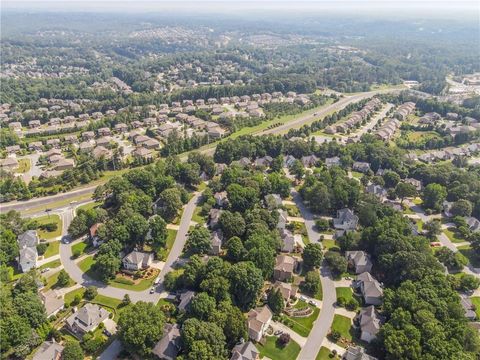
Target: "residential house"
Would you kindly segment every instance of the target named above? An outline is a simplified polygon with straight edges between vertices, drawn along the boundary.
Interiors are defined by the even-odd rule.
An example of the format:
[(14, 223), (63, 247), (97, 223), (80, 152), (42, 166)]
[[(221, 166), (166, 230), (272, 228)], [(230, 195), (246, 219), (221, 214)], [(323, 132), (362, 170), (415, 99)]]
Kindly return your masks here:
[(464, 311), (465, 316), (469, 321), (473, 321), (476, 320), (477, 316), (476, 317), (475, 307), (472, 302), (468, 295), (464, 294), (460, 294), (461, 305)]
[(369, 193), (375, 195), (378, 199), (382, 201), (386, 198), (388, 193), (386, 189), (379, 185), (375, 184), (372, 183), (372, 184), (367, 185), (366, 190)]
[(346, 251), (346, 257), (349, 264), (354, 270), (355, 274), (360, 274), (366, 272), (370, 272), (372, 268), (373, 264), (369, 254), (363, 251)]
[(208, 136), (215, 139), (220, 138), (221, 138), (226, 134), (226, 130), (225, 130), (218, 126), (214, 127), (212, 127), (208, 129)]
[(327, 158), (325, 159), (325, 163), (328, 169), (329, 168), (333, 166), (339, 166), (341, 165), (340, 158), (337, 156), (329, 158)]
[(308, 156), (303, 156), (301, 159), (301, 161), (304, 166), (309, 168), (315, 166), (319, 160), (315, 155), (310, 155)]
[(97, 146), (100, 146), (108, 149), (109, 148), (112, 146), (112, 142), (113, 142), (112, 138), (109, 136), (105, 136), (98, 138), (96, 141)]
[(85, 141), (80, 143), (79, 146), (79, 151), (85, 153), (89, 152), (93, 150), (96, 144), (94, 140), (88, 140), (90, 141)]
[(31, 151), (39, 151), (43, 149), (43, 145), (41, 141), (35, 141), (37, 142), (33, 142), (29, 143), (28, 148)]
[(357, 346), (350, 346), (346, 351), (343, 356), (343, 360), (378, 360), (378, 359), (365, 353), (365, 349), (363, 347)]
[(106, 127), (102, 127), (104, 128), (99, 128), (97, 131), (100, 137), (101, 136), (110, 136), (112, 134), (110, 129)]
[(355, 287), (359, 288), (360, 291), (364, 299), (366, 305), (382, 305), (383, 290), (379, 282), (368, 272), (364, 272), (357, 276), (355, 283)]
[(183, 291), (178, 297), (179, 304), (177, 306), (180, 311), (187, 311), (189, 306), (191, 302), (195, 296), (195, 292), (193, 291)]
[(95, 135), (93, 131), (86, 131), (81, 134), (83, 140), (86, 141), (91, 140), (95, 138)]
[(20, 152), (21, 149), (19, 145), (12, 145), (10, 146), (6, 146), (6, 148), (5, 148), (8, 154), (14, 154)]
[(265, 203), (267, 207), (269, 210), (273, 210), (278, 208), (282, 206), (282, 199), (279, 194), (267, 194), (264, 198)]
[(288, 219), (288, 214), (285, 210), (281, 209), (279, 211), (278, 209), (279, 216), (277, 225), (277, 229), (281, 230), (284, 229), (285, 229)]
[(151, 138), (150, 138), (142, 144), (142, 146), (148, 149), (158, 149), (160, 146), (160, 144), (158, 140)]
[(283, 166), (287, 168), (288, 168), (293, 165), (294, 161), (295, 163), (296, 158), (291, 155), (288, 155), (284, 157), (284, 162)]
[(223, 241), (223, 232), (220, 230), (216, 230), (212, 232), (211, 241), (211, 245), (212, 245), (210, 253), (212, 255), (218, 255), (221, 253), (221, 249)]
[(353, 163), (352, 169), (355, 171), (363, 173), (367, 173), (370, 169), (370, 164), (366, 162), (359, 162), (357, 161)]
[(64, 308), (65, 303), (63, 297), (58, 295), (56, 291), (51, 289), (48, 290), (44, 292), (40, 292), (40, 296), (44, 305), (46, 312), (47, 317), (49, 317), (55, 315)]
[(153, 354), (160, 359), (165, 360), (172, 360), (176, 359), (181, 345), (181, 341), (180, 326), (177, 324), (172, 324), (166, 323), (163, 329), (163, 336), (155, 345), (152, 351)]
[(273, 160), (273, 158), (272, 157), (267, 155), (268, 156), (260, 157), (262, 158), (257, 158), (254, 162), (255, 167), (269, 167)]
[(119, 123), (115, 125), (114, 128), (117, 133), (124, 133), (128, 131), (128, 126), (124, 123)]
[(219, 219), (222, 213), (222, 210), (218, 209), (211, 209), (209, 212), (209, 221), (208, 223), (210, 228), (213, 229), (217, 227), (218, 225)]
[(39, 241), (37, 233), (35, 230), (29, 230), (18, 236), (19, 252), (18, 262), (22, 272), (28, 272), (31, 268), (36, 267), (36, 263), (38, 255), (36, 246), (38, 245)]
[(73, 159), (69, 159), (61, 158), (56, 163), (54, 169), (59, 171), (69, 169), (74, 168), (75, 164), (74, 160)]
[(153, 152), (150, 150), (143, 147), (137, 147), (132, 153), (132, 155), (136, 158), (138, 158), (144, 160), (149, 160), (153, 158)]
[(56, 138), (52, 139), (48, 139), (46, 142), (46, 145), (50, 147), (56, 148), (60, 148), (60, 143), (61, 145), (60, 139)]
[(103, 224), (101, 223), (94, 223), (89, 229), (89, 234), (90, 240), (95, 248), (99, 246), (103, 243), (98, 236), (98, 228)]
[(67, 329), (71, 332), (78, 338), (82, 338), (84, 334), (88, 332), (93, 331), (104, 321), (109, 318), (110, 313), (106, 310), (100, 306), (95, 304), (87, 303), (73, 314), (67, 318), (66, 323)]
[(103, 157), (106, 159), (110, 159), (112, 156), (112, 152), (108, 149), (102, 146), (98, 146), (94, 148), (92, 152), (93, 156), (95, 159), (99, 159)]
[(274, 279), (280, 281), (285, 281), (290, 279), (293, 277), (294, 271), (296, 265), (296, 261), (293, 257), (286, 255), (278, 255), (276, 258), (276, 263), (274, 269)]
[(414, 186), (417, 191), (423, 190), (422, 189), (422, 182), (413, 178), (406, 178), (404, 182), (410, 184)]
[(62, 353), (64, 348), (65, 347), (54, 341), (44, 341), (35, 353), (32, 360), (62, 360)]
[(250, 339), (254, 341), (258, 342), (262, 339), (272, 320), (273, 314), (268, 305), (266, 305), (260, 308), (253, 309), (248, 312), (247, 319), (248, 334)]
[(383, 320), (378, 313), (373, 305), (361, 309), (359, 315), (357, 316), (357, 320), (360, 328), (361, 334), (360, 338), (364, 341), (369, 343), (376, 338), (382, 324)]
[(153, 254), (144, 252), (137, 251), (133, 251), (122, 259), (122, 263), (125, 270), (136, 271), (148, 268), (151, 264), (153, 260)]
[(232, 349), (232, 355), (230, 359), (231, 360), (259, 360), (260, 358), (260, 354), (258, 350), (252, 342), (248, 341), (249, 342), (244, 342), (237, 345)]
[(338, 210), (337, 213), (337, 217), (333, 219), (333, 224), (335, 229), (347, 231), (354, 231), (356, 228), (359, 220), (358, 216), (355, 215), (353, 211), (347, 208), (343, 208), (345, 209)]
[(78, 142), (78, 139), (76, 135), (66, 135), (64, 138), (65, 145), (66, 144), (74, 144)]
[(284, 228), (279, 230), (281, 241), (281, 251), (283, 252), (290, 253), (294, 251), (295, 249), (296, 242), (295, 241), (294, 235), (288, 230)]
[(29, 127), (31, 128), (35, 128), (40, 126), (41, 124), (40, 120), (32, 120), (28, 122)]
[(470, 231), (475, 233), (480, 231), (480, 221), (474, 217), (469, 217), (465, 218), (467, 225)]
[(228, 203), (228, 199), (226, 190), (222, 192), (218, 192), (214, 194), (214, 197), (216, 206), (221, 207), (223, 207), (227, 205)]
[(279, 290), (286, 304), (287, 303), (291, 300), (291, 299), (296, 297), (298, 292), (298, 287), (292, 284), (293, 283), (288, 283), (277, 281), (273, 284), (273, 285), (272, 289), (277, 290)]
[(0, 165), (2, 169), (8, 171), (12, 171), (17, 168), (18, 168), (19, 164), (17, 159), (12, 157), (7, 157), (6, 159), (2, 160)]

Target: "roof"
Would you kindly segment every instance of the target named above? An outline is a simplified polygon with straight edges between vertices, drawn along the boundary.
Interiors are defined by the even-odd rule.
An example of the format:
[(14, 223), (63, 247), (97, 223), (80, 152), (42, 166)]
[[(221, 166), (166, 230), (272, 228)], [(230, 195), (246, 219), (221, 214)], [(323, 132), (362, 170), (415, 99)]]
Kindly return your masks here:
[(38, 236), (36, 231), (34, 230), (28, 230), (18, 236), (18, 240), (20, 248), (31, 247), (35, 247), (38, 243)]
[[(369, 254), (363, 251), (347, 251), (346, 254), (348, 260), (353, 261), (356, 267), (357, 266), (363, 266), (371, 264), (371, 260)], [(364, 274), (367, 274), (371, 276), (369, 273), (361, 273), (357, 278), (359, 281), (361, 276)]]
[(89, 230), (89, 231), (91, 237), (95, 237), (97, 235), (97, 231), (101, 224), (102, 225), (101, 223), (100, 223), (95, 223), (97, 224), (92, 225)]
[(180, 297), (180, 302), (178, 306), (179, 311), (180, 310), (184, 310), (185, 311), (190, 303), (194, 297), (195, 296), (195, 292), (193, 291), (186, 291), (182, 293), (181, 293), (179, 299)]
[(279, 255), (276, 257), (276, 261), (275, 270), (281, 270), (281, 271), (293, 273), (294, 268), (295, 264), (295, 260), (293, 257), (286, 255)]
[(64, 348), (63, 346), (53, 341), (46, 341), (42, 343), (42, 344), (35, 353), (35, 354), (32, 359), (33, 360), (54, 360), (59, 359)]
[(365, 349), (363, 347), (357, 346), (352, 346), (354, 347), (349, 347), (344, 355), (344, 359), (347, 360), (376, 360), (376, 358), (369, 355), (365, 353)]
[(362, 292), (365, 298), (366, 297), (379, 297), (383, 296), (383, 290), (380, 285), (380, 284), (370, 273), (366, 272), (363, 273), (357, 276), (357, 281), (360, 281), (362, 284)]
[(241, 344), (235, 346), (232, 350), (232, 356), (230, 360), (254, 360), (258, 358), (259, 354), (259, 352), (255, 346), (251, 341), (248, 341), (248, 342)]
[(253, 330), (257, 332), (261, 332), (263, 326), (273, 318), (273, 314), (268, 305), (263, 306), (263, 307), (250, 310), (247, 315), (248, 319), (248, 327)]
[(137, 251), (133, 251), (127, 255), (123, 258), (123, 262), (126, 262), (134, 264), (139, 265), (147, 266), (148, 262), (152, 259), (153, 255), (152, 253), (149, 253)]
[(362, 332), (364, 331), (369, 333), (375, 336), (380, 330), (382, 320), (379, 315), (374, 306), (371, 305), (361, 310), (359, 315), (360, 323), (360, 327)]
[(296, 295), (298, 288), (294, 285), (290, 283), (280, 282), (281, 281), (276, 281), (273, 286), (274, 289), (279, 289), (281, 294), (285, 301), (288, 301), (291, 297)]
[(152, 353), (162, 359), (175, 359), (179, 351), (180, 345), (180, 328), (178, 324), (166, 324), (164, 327), (164, 335), (156, 344), (152, 351)]
[(94, 329), (102, 322), (109, 317), (109, 312), (98, 305), (89, 303), (88, 303), (83, 307), (81, 308), (73, 314), (66, 320), (67, 324), (71, 327), (74, 325), (84, 332), (88, 332)]
[(64, 307), (64, 301), (62, 297), (58, 295), (56, 291), (50, 289), (45, 292), (41, 293), (40, 294), (41, 297), (45, 307), (47, 316), (51, 315), (60, 309)]

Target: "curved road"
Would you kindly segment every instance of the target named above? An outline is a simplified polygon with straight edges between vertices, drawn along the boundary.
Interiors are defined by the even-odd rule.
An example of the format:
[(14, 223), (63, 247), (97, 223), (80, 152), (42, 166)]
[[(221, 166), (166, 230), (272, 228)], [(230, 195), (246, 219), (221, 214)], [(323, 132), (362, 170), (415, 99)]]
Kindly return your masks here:
[[(352, 103), (357, 102), (380, 93), (397, 92), (402, 89), (387, 89), (382, 90), (366, 92), (349, 96), (345, 96), (335, 103), (326, 106), (320, 109), (315, 114), (317, 115), (310, 114), (298, 117), (298, 118), (275, 128), (265, 130), (254, 134), (255, 136), (271, 134), (280, 134), (292, 128), (298, 128), (319, 118), (327, 115), (332, 112), (340, 110)], [(33, 208), (45, 206), (61, 200), (67, 201), (76, 197), (83, 195), (92, 195), (98, 184), (93, 186), (89, 186), (68, 192), (41, 198), (37, 198), (26, 201), (17, 201), (6, 203), (1, 205), (0, 212), (6, 212), (10, 210), (23, 211)], [(216, 148), (213, 147), (200, 151), (204, 153), (212, 154)]]
[[(336, 292), (334, 283), (332, 279), (330, 271), (323, 261), (320, 271), (320, 276), (322, 287), (322, 292), (323, 296), (320, 314), (313, 326), (308, 337), (299, 354), (296, 360), (311, 360), (315, 359), (322, 345), (323, 340), (328, 333), (333, 321), (335, 310), (334, 305), (336, 301)], [(320, 239), (320, 235), (315, 229), (315, 224), (313, 215), (309, 209), (305, 206), (299, 194), (296, 190), (292, 190), (291, 194), (296, 205), (299, 209), (302, 215), (305, 220), (305, 224), (310, 242), (317, 243)]]
[[(168, 256), (164, 266), (159, 275), (160, 282), (153, 294), (150, 294), (150, 289), (139, 291), (128, 290), (107, 285), (102, 282), (93, 279), (81, 271), (79, 267), (71, 257), (72, 253), (71, 248), (73, 244), (67, 244), (61, 243), (60, 248), (60, 258), (65, 270), (73, 280), (84, 287), (93, 286), (97, 287), (99, 294), (110, 297), (119, 299), (123, 299), (124, 295), (128, 294), (133, 302), (142, 301), (146, 301), (156, 303), (164, 296), (162, 283), (165, 276), (171, 270), (173, 265), (181, 254), (187, 238), (187, 234), (189, 229), (192, 216), (199, 199), (201, 193), (196, 193), (187, 204), (184, 209), (178, 231), (172, 248)], [(62, 215), (63, 221), (63, 235), (67, 234), (68, 225), (73, 217), (73, 208), (69, 211), (65, 211)]]

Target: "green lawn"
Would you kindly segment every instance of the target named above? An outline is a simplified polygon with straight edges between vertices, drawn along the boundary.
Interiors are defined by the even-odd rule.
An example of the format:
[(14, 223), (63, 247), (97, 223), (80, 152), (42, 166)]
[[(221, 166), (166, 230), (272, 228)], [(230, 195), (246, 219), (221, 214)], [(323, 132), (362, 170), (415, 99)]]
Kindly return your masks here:
[(43, 256), (46, 258), (59, 254), (59, 250), (60, 242), (58, 241), (48, 242), (48, 246)]
[(80, 210), (88, 210), (93, 209), (101, 205), (103, 203), (101, 202), (91, 202), (77, 207), (76, 210), (77, 213)]
[(44, 225), (49, 223), (53, 223), (57, 224), (57, 229), (54, 231), (50, 232), (40, 229), (38, 229), (38, 235), (40, 239), (50, 239), (55, 238), (61, 236), (62, 230), (62, 221), (59, 215), (53, 214), (49, 215), (47, 215), (35, 218), (33, 219), (38, 223), (39, 227), (40, 225)]
[(362, 173), (356, 171), (352, 171), (352, 174), (353, 178), (361, 179), (363, 175)]
[(413, 199), (413, 203), (416, 205), (420, 205), (424, 202), (423, 201), (420, 197), (415, 197), (417, 198)]
[(465, 240), (459, 233), (456, 228), (451, 227), (449, 228), (443, 230), (443, 231), (450, 241), (457, 243), (464, 242)]
[(333, 248), (338, 248), (338, 246), (336, 244), (335, 240), (331, 239), (325, 239), (323, 240), (322, 241), (322, 245), (324, 249), (329, 250)]
[(277, 346), (277, 337), (273, 336), (267, 337), (265, 345), (257, 344), (257, 349), (260, 351), (260, 358), (267, 357), (273, 360), (289, 360), (296, 359), (300, 351), (300, 347), (297, 343), (292, 340), (284, 347)]
[(85, 241), (84, 241), (77, 243), (73, 245), (72, 244), (71, 250), (73, 255), (77, 250), (79, 252), (80, 256), (85, 253), (85, 251), (87, 248), (89, 244)]
[(339, 359), (338, 355), (334, 357), (330, 357), (331, 351), (327, 348), (322, 346), (315, 360), (335, 360)]
[(206, 224), (206, 218), (200, 214), (202, 210), (202, 207), (198, 206), (197, 206), (194, 211), (192, 218), (192, 221), (197, 222), (195, 223), (203, 225), (205, 222)]
[(21, 158), (23, 159), (18, 159), (18, 164), (19, 164), (16, 170), (17, 173), (25, 173), (29, 171), (31, 167), (31, 162), (29, 158)]
[(58, 259), (53, 261), (52, 261), (42, 265), (42, 266), (39, 267), (40, 270), (47, 268), (51, 268), (52, 269), (60, 266), (61, 265), (61, 261)]
[(461, 254), (467, 258), (470, 264), (474, 267), (480, 267), (480, 257), (477, 256), (471, 246), (469, 245), (458, 246), (457, 248)]
[(303, 337), (307, 337), (309, 334), (313, 326), (313, 322), (317, 319), (320, 309), (301, 300), (300, 299), (294, 308), (300, 308), (309, 307), (314, 311), (311, 315), (307, 317), (293, 317), (285, 316), (288, 320), (287, 326)]
[(331, 329), (334, 330), (339, 331), (343, 338), (344, 338), (350, 341), (352, 340), (352, 335), (350, 329), (351, 331), (352, 322), (350, 318), (337, 314), (335, 314)]
[(351, 288), (347, 287), (336, 287), (336, 295), (337, 299), (341, 297), (345, 298), (347, 301), (353, 298), (353, 292)]
[(291, 205), (287, 204), (289, 205), (283, 205), (287, 211), (288, 215), (288, 216), (295, 217), (300, 217), (301, 215), (299, 210), (295, 205)]
[[(58, 277), (60, 273), (60, 271), (56, 273), (48, 278), (47, 279), (47, 283), (45, 287), (46, 290), (53, 288), (56, 288), (56, 284), (58, 280)], [(70, 287), (76, 284), (74, 280), (70, 278), (68, 284), (64, 287), (66, 288)]]
[(167, 229), (167, 236), (165, 248), (156, 248), (155, 251), (157, 255), (157, 258), (165, 260), (167, 257), (175, 241), (177, 230), (169, 229)]
[(480, 319), (480, 297), (472, 297), (471, 300), (473, 304), (476, 308), (475, 313), (476, 311), (477, 319)]
[(85, 288), (82, 287), (82, 288), (77, 289), (65, 294), (64, 299), (64, 303), (67, 305), (71, 304), (71, 303), (77, 295), (81, 295), (80, 296), (82, 299), (85, 291)]
[(91, 256), (89, 256), (82, 260), (78, 263), (79, 268), (85, 273), (90, 271), (95, 262), (93, 255)]
[(139, 283), (135, 284), (125, 284), (116, 280), (120, 278), (118, 278), (112, 279), (109, 283), (111, 286), (123, 289), (137, 291), (143, 291), (149, 289), (152, 285), (155, 279), (155, 277), (150, 278), (152, 279), (142, 279)]

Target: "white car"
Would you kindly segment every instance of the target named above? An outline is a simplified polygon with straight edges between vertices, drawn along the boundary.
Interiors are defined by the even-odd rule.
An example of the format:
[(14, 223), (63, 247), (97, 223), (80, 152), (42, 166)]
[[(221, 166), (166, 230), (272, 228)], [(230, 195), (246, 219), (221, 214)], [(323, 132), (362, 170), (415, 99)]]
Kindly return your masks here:
[(300, 298), (300, 300), (305, 301), (307, 301), (307, 298), (305, 296), (301, 295)]
[(311, 300), (310, 299), (308, 303), (314, 306), (317, 306), (317, 303), (315, 301)]
[(51, 270), (50, 269), (49, 267), (48, 267), (43, 269), (42, 268), (41, 273), (45, 273)]
[(155, 291), (155, 287), (152, 287), (150, 290), (150, 294), (153, 294)]

